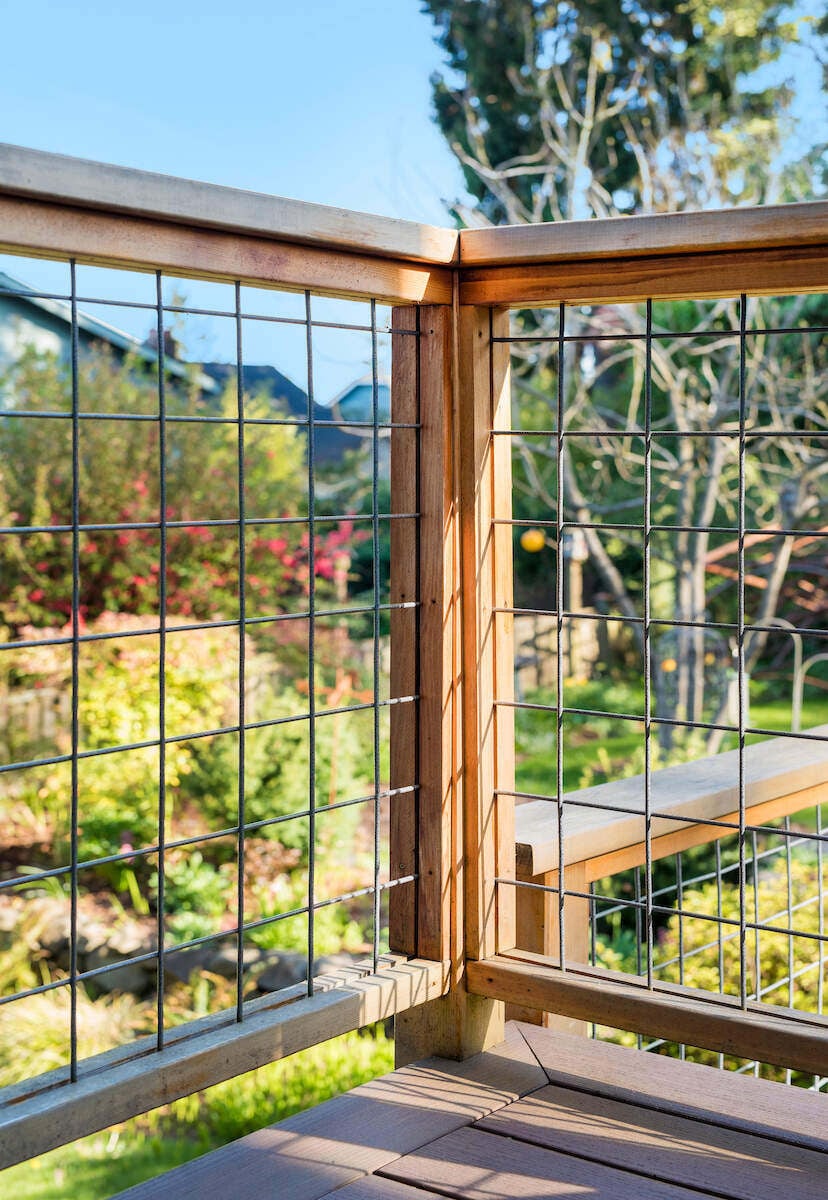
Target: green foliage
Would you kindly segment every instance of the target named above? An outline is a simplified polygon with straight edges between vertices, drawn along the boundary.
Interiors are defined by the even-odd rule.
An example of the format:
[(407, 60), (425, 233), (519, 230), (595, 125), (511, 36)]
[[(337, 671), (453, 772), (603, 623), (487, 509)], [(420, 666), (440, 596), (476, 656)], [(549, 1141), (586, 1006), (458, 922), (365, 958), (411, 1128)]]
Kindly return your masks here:
[[(306, 814), (309, 806), (310, 744), (307, 720), (291, 720), (307, 710), (307, 698), (287, 684), (269, 699), (268, 720), (281, 723), (248, 733), (245, 750), (245, 817), (248, 822), (270, 821), (297, 813)], [(368, 794), (371, 788), (370, 751), (354, 713), (342, 713), (315, 721), (316, 801), (318, 805)], [(238, 817), (238, 745), (224, 738), (194, 742), (186, 792), (203, 812), (221, 826), (232, 825)], [(263, 827), (259, 836), (275, 838), (285, 846), (307, 853), (309, 826), (306, 816)], [(358, 808), (351, 809), (353, 831), (359, 819)]]
[(310, 1107), (393, 1069), (393, 1044), (380, 1027), (346, 1035), (184, 1099), (173, 1104), (0, 1173), (0, 1191), (19, 1200), (101, 1200), (248, 1133)]
[[(80, 613), (88, 621), (107, 611), (156, 614), (158, 610), (161, 549), (157, 523), (160, 517), (161, 465), (158, 422), (114, 420), (119, 414), (158, 415), (156, 370), (136, 357), (119, 358), (110, 349), (97, 345), (86, 349), (80, 361), (78, 386), (83, 410), (107, 415), (81, 422), (79, 449), (80, 520), (84, 524), (138, 524), (146, 527), (88, 533), (81, 535)], [(167, 530), (167, 611), (186, 618), (233, 617), (238, 611), (238, 530), (204, 524), (239, 514), (237, 404), (234, 387), (214, 396), (202, 391), (204, 381), (194, 366), (186, 383), (168, 380), (168, 409), (177, 416), (227, 418), (209, 423), (177, 422), (166, 425), (166, 519), (189, 524)], [(70, 525), (72, 518), (72, 450), (70, 421), (55, 419), (21, 420), (11, 416), (0, 419), (0, 514), (5, 525), (46, 527)], [(22, 538), (3, 538), (0, 560), (5, 585), (2, 618), (9, 626), (50, 625), (70, 615), (72, 542), (69, 533), (42, 532)], [(306, 514), (306, 478), (303, 435), (292, 425), (272, 425), (266, 437), (250, 434), (245, 441), (245, 484), (249, 513), (265, 518)], [(246, 542), (250, 602), (274, 613), (308, 590), (308, 534), (297, 525), (281, 527), (276, 537), (264, 526), (251, 531)], [(30, 346), (0, 376), (0, 390), (7, 408), (36, 413), (65, 413), (70, 409), (71, 379), (67, 364)], [(316, 573), (320, 594), (333, 593), (337, 576), (347, 572), (352, 531), (347, 524), (317, 538)], [(274, 400), (261, 394), (245, 397), (246, 417), (274, 416)]]
[[(183, 853), (174, 852), (166, 857), (164, 876), (164, 904), (168, 928), (175, 936), (178, 942), (202, 937), (215, 932), (218, 919), (227, 911), (228, 902), (233, 886), (233, 879), (223, 868), (206, 861), (199, 850), (189, 850)], [(151, 875), (149, 887), (157, 902), (158, 876), (157, 870)]]
[(487, 220), (497, 223), (604, 215), (609, 211), (641, 211), (754, 201), (764, 197), (770, 163), (779, 145), (792, 92), (788, 84), (769, 86), (755, 75), (757, 69), (775, 62), (800, 33), (782, 0), (736, 0), (724, 8), (714, 0), (645, 0), (622, 4), (593, 0), (576, 4), (556, 0), (423, 0), (423, 10), (432, 17), (448, 69), (432, 77), (436, 121), (463, 167), (466, 185)]
[[(719, 978), (717, 927), (703, 917), (717, 915), (717, 889), (715, 880), (683, 891), (683, 910), (699, 917), (683, 919), (681, 934), (685, 960), (684, 981), (688, 986), (729, 995), (739, 995), (739, 894), (737, 886), (723, 887), (721, 915), (733, 924), (723, 927), (723, 976)], [(757, 994), (756, 964), (758, 956), (760, 988), (763, 1002), (810, 1012), (818, 1012), (819, 960), (814, 940), (807, 936), (789, 938), (786, 934), (760, 931), (758, 935), (749, 928), (746, 937), (747, 994)], [(756, 897), (752, 877), (747, 881), (745, 918), (749, 924), (760, 923), (781, 928), (789, 926), (806, 936), (820, 933), (820, 883), (816, 862), (795, 857), (791, 867), (792, 915), (788, 918), (788, 884), (783, 852), (760, 869)], [(670, 963), (679, 953), (679, 918), (673, 916), (657, 947), (658, 960), (668, 963), (658, 974), (667, 982), (679, 983), (679, 962)], [(794, 976), (789, 991), (788, 984), (779, 985), (789, 974), (789, 950), (792, 954)]]
[[(365, 928), (350, 916), (348, 910), (340, 903), (316, 909), (314, 920), (314, 943), (316, 956), (364, 952), (366, 941)], [(259, 917), (265, 918), (300, 909), (307, 905), (308, 889), (308, 876), (306, 870), (295, 870), (270, 879), (256, 878), (252, 883), (251, 891)], [(277, 950), (307, 953), (307, 921), (303, 918), (298, 921), (289, 918), (256, 927), (248, 933), (246, 940), (264, 950)]]
[[(0, 1040), (0, 1087), (31, 1078), (68, 1062), (68, 1033), (70, 1022), (70, 997), (68, 988), (64, 987), (9, 1004), (4, 1011), (3, 1036)], [(127, 1044), (139, 1034), (149, 1032), (153, 1012), (128, 994), (104, 996), (92, 1001), (81, 983), (77, 990), (78, 1053), (81, 1058), (104, 1052), (117, 1045)]]
[[(94, 632), (113, 636), (85, 644), (80, 659), (78, 695), (81, 749), (91, 751), (156, 740), (159, 735), (159, 658), (157, 637), (121, 636), (145, 627), (145, 621), (131, 615), (104, 614), (94, 626)], [(80, 767), (81, 806), (80, 830), (82, 858), (88, 859), (112, 855), (123, 844), (137, 846), (153, 844), (158, 832), (158, 750), (150, 748), (84, 759)], [(236, 683), (226, 655), (226, 634), (220, 630), (193, 630), (168, 641), (166, 660), (166, 730), (194, 731), (220, 727), (233, 699)], [(5, 669), (7, 685), (50, 687), (66, 692), (71, 688), (70, 661), (61, 648), (27, 648), (6, 652), (0, 665)], [(30, 801), (52, 811), (58, 842), (54, 852), (62, 860), (67, 848), (59, 842), (67, 836), (66, 798), (69, 793), (69, 765), (60, 762), (29, 784), (29, 773), (24, 774), (17, 799), (28, 800), (28, 788), (36, 790)], [(193, 742), (170, 742), (166, 754), (166, 783), (170, 814), (186, 790), (186, 780), (193, 767)], [(59, 731), (57, 750), (68, 750), (68, 732)], [(58, 632), (43, 628), (36, 635), (43, 638)]]

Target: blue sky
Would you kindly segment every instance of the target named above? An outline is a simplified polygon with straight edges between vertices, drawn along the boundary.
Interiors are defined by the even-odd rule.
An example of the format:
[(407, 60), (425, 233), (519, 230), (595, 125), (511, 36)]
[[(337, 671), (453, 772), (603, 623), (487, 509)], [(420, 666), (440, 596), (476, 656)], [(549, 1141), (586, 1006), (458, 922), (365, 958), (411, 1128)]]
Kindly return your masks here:
[[(129, 5), (78, 0), (33, 0), (3, 7), (4, 51), (0, 83), (0, 140), (33, 147), (365, 211), (447, 225), (445, 202), (462, 194), (461, 172), (431, 120), (429, 74), (441, 64), (430, 23), (417, 0), (247, 0), (135, 0)], [(327, 400), (367, 367), (364, 338), (321, 337), (316, 372), (320, 399)], [(287, 337), (265, 340), (263, 327), (251, 325), (249, 361), (269, 361), (303, 384), (302, 347)], [(185, 333), (191, 353), (200, 357), (231, 357), (233, 338), (226, 321), (188, 318)], [(824, 105), (815, 106), (816, 72), (812, 60), (801, 50), (789, 56), (781, 70), (798, 78), (802, 91), (798, 105), (806, 134), (815, 136)], [(66, 291), (65, 268), (50, 272), (44, 263), (6, 261), (6, 268), (34, 285)], [(148, 314), (120, 309), (95, 313), (143, 337)], [(215, 285), (181, 285), (189, 303), (210, 308), (218, 303)], [(127, 298), (115, 272), (95, 280), (94, 293), (101, 296), (106, 287)], [(799, 136), (790, 143), (791, 155), (803, 148)], [(819, 0), (802, 0), (800, 11), (807, 12)]]
[(459, 171), (430, 118), (429, 74), (441, 56), (417, 0), (225, 0), (136, 0), (129, 4), (65, 0), (36, 0), (3, 7), (3, 67), (0, 73), (0, 140), (287, 196), (436, 223), (446, 223), (441, 197), (453, 198), (461, 187)]
[[(139, 0), (131, 5), (92, 3), (87, 0), (37, 0), (7, 7), (3, 14), (4, 65), (0, 75), (0, 141), (328, 204), (447, 225), (445, 203), (462, 192), (461, 172), (430, 119), (430, 72), (439, 65), (440, 54), (417, 0), (247, 0), (230, 6), (226, 0)], [(325, 403), (369, 367), (371, 342), (363, 335), (319, 331), (315, 347), (316, 397)], [(271, 363), (305, 386), (305, 346), (300, 330), (251, 322), (246, 329), (246, 360)], [(190, 316), (179, 322), (189, 354), (201, 358), (231, 358), (235, 348), (231, 321)], [(134, 276), (110, 271), (78, 278), (81, 293), (151, 301), (151, 288)], [(65, 268), (5, 258), (0, 266), (35, 287), (67, 291)], [(178, 289), (192, 306), (227, 308), (233, 299), (221, 286), (183, 281)], [(151, 319), (146, 312), (84, 306), (96, 315), (143, 338)], [(367, 320), (363, 307), (320, 301), (315, 309), (319, 319)], [(294, 316), (295, 297), (280, 298), (280, 312)], [(32, 53), (7, 53), (10, 46), (32, 46)]]

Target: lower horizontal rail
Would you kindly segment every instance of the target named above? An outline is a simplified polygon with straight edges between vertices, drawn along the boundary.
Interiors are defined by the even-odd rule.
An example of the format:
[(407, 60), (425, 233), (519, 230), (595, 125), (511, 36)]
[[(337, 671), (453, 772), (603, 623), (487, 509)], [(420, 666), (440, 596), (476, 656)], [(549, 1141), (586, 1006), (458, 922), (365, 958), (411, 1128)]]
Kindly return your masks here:
[(828, 1019), (765, 1005), (750, 1004), (744, 1011), (736, 998), (660, 983), (649, 989), (637, 978), (578, 965), (562, 970), (551, 959), (527, 952), (517, 951), (466, 964), (466, 979), (468, 992), (523, 1006), (748, 1059), (820, 1075), (828, 1075)]
[(11, 1087), (0, 1094), (0, 1170), (66, 1143), (301, 1050), (397, 1014), (442, 995), (448, 974), (439, 962), (388, 955), (381, 958), (378, 971), (372, 974), (370, 966), (343, 969), (315, 979), (315, 994), (309, 998), (304, 984), (249, 1002), (242, 1023), (235, 1022), (235, 1012), (215, 1014), (168, 1033), (168, 1046), (157, 1052), (153, 1036), (81, 1062), (77, 1082), (69, 1083), (67, 1067)]

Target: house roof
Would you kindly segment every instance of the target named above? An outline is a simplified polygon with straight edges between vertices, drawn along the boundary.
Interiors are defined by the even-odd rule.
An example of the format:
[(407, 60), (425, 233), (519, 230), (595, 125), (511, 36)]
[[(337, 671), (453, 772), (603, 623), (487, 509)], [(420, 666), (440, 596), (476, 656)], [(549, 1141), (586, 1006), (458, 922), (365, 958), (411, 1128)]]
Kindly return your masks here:
[[(125, 354), (133, 354), (147, 362), (157, 362), (158, 356), (157, 349), (150, 344), (78, 308), (77, 313), (77, 326), (89, 337), (106, 343)], [(0, 270), (0, 294), (50, 314), (71, 328), (72, 318), (72, 307), (69, 301), (41, 296), (34, 289)], [(165, 358), (165, 370), (173, 376), (190, 379), (192, 366), (167, 354)], [(217, 390), (215, 380), (208, 375), (201, 373), (195, 378), (200, 390), (213, 394)]]
[[(269, 365), (245, 365), (242, 369), (244, 386), (248, 390), (262, 394), (283, 406), (287, 417), (303, 422), (308, 420), (308, 398), (305, 392), (274, 367)], [(329, 407), (314, 403), (313, 407), (315, 459), (322, 465), (340, 461), (344, 453), (358, 449), (361, 443), (352, 431), (347, 430), (338, 423), (343, 419), (337, 414), (333, 405)], [(203, 363), (202, 370), (223, 386), (236, 375), (236, 365), (231, 363)]]

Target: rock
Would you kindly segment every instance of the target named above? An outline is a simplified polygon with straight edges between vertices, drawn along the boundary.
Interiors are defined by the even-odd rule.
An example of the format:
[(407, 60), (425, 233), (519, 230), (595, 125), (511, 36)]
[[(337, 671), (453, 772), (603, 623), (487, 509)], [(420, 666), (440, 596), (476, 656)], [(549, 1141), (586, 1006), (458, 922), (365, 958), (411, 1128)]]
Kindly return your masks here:
[[(272, 992), (305, 981), (307, 977), (307, 958), (299, 952), (272, 952), (263, 956), (268, 964), (256, 980), (259, 991)], [(351, 967), (359, 960), (353, 956), (344, 953), (318, 957), (314, 962), (314, 976), (326, 974), (345, 967)]]
[(317, 976), (333, 972), (342, 968), (353, 967), (357, 961), (364, 961), (364, 956), (356, 957), (343, 952), (338, 954), (324, 956), (317, 958), (314, 963), (314, 976)]
[(267, 992), (274, 992), (301, 982), (305, 981), (307, 977), (307, 960), (305, 955), (299, 952), (293, 952), (285, 951), (266, 954), (267, 967), (258, 977), (256, 982), (260, 991)]
[(64, 950), (68, 950), (70, 931), (70, 913), (68, 900), (45, 898), (39, 898), (28, 902), (26, 916), (32, 920), (31, 929), (38, 945), (49, 955), (54, 957)]
[(165, 955), (165, 974), (187, 984), (192, 974), (208, 969), (208, 964), (211, 958), (215, 954), (215, 950), (208, 945), (201, 945), (190, 949)]
[(114, 928), (107, 939), (109, 947), (123, 957), (133, 957), (154, 951), (157, 947), (157, 940), (156, 929), (151, 926), (146, 926), (132, 920), (126, 920)]
[(100, 947), (87, 956), (83, 965), (83, 970), (95, 970), (113, 962), (112, 968), (102, 972), (87, 981), (102, 992), (122, 991), (140, 995), (147, 991), (152, 985), (152, 976), (148, 974), (143, 963), (127, 963), (123, 965), (116, 965), (122, 961), (122, 956), (113, 953), (110, 947)]
[(8, 896), (0, 897), (0, 933), (10, 933), (14, 932), (19, 922), (21, 915), (21, 907), (13, 902), (12, 898)]
[[(235, 945), (226, 943), (214, 949), (205, 965), (206, 969), (225, 978), (231, 979), (235, 978), (237, 969), (237, 951)], [(262, 960), (262, 951), (256, 946), (245, 946), (243, 952), (243, 971), (248, 971)]]
[(123, 961), (154, 952), (157, 945), (155, 929), (133, 920), (126, 920), (109, 932), (105, 943), (97, 946), (87, 952), (82, 951), (81, 939), (79, 935), (79, 950), (83, 958), (82, 971), (94, 970), (112, 963), (112, 969), (95, 976), (90, 982), (103, 991), (127, 991), (139, 995), (151, 987), (156, 971), (156, 959), (150, 959), (137, 963)]

